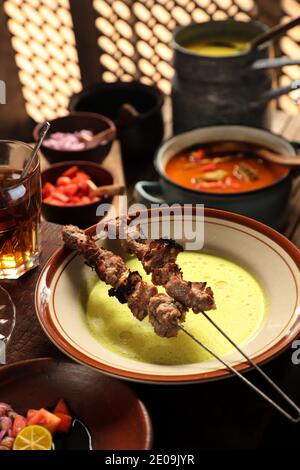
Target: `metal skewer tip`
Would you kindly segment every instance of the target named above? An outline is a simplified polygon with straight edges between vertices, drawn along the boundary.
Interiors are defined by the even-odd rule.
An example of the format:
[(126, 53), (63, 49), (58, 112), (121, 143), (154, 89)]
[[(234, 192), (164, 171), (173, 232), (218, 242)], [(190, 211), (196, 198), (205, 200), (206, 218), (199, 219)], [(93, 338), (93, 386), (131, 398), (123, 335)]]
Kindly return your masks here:
[(234, 341), (212, 320), (210, 318), (206, 313), (202, 312), (204, 315), (218, 330), (248, 361), (264, 378), (281, 397), (297, 412), (297, 416), (293, 416), (285, 410), (249, 380), (239, 372), (231, 365), (223, 359), (197, 338), (179, 323), (178, 326), (183, 332), (225, 366), (228, 370), (234, 374), (245, 383), (254, 391), (284, 416), (292, 422), (296, 423), (300, 422), (300, 408), (282, 391), (278, 385), (274, 383), (272, 379), (256, 364), (254, 363), (252, 359), (248, 357)]

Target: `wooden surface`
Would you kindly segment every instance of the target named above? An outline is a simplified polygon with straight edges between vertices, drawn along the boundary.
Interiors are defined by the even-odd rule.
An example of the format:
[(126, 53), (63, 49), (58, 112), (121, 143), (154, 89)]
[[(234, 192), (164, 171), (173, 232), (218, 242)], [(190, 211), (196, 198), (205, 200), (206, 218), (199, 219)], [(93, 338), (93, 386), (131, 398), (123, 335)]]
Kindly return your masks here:
[[(235, 378), (229, 380), (189, 386), (161, 386), (137, 384), (131, 385), (145, 403), (153, 420), (155, 441), (153, 446), (157, 449), (175, 448), (180, 449), (243, 449), (277, 447), (293, 448), (298, 442), (297, 427), (287, 422), (258, 398), (255, 394)], [(61, 226), (44, 223), (42, 229), (43, 250), (40, 267), (28, 273), (17, 281), (7, 281), (2, 283), (10, 293), (16, 305), (17, 313), (17, 324), (9, 345), (7, 359), (9, 363), (19, 360), (45, 356), (59, 357), (61, 354), (46, 337), (35, 316), (34, 299), (34, 291), (37, 278), (41, 269), (54, 250), (61, 245)], [(291, 363), (292, 349), (288, 350), (263, 368), (297, 401), (300, 402), (300, 379), (299, 368)], [(281, 113), (276, 113), (272, 126), (274, 131), (281, 132), (290, 140), (296, 140), (300, 134), (300, 118), (291, 118)], [(291, 205), (292, 210), (291, 219), (298, 219), (300, 211), (300, 192), (295, 189)], [(116, 146), (104, 165), (114, 169), (118, 159)], [(295, 229), (294, 241), (300, 248), (300, 229)], [(141, 170), (140, 178), (144, 178), (146, 169)], [(253, 372), (246, 374), (250, 379), (255, 377)]]
[(17, 280), (2, 281), (0, 284), (8, 290), (16, 306), (16, 325), (10, 341), (7, 353), (7, 363), (15, 362), (15, 361), (37, 357), (57, 356), (59, 352), (46, 337), (41, 328), (35, 314), (34, 299), (34, 292), (37, 279), (41, 270), (45, 263), (57, 248), (62, 245), (61, 236), (61, 226), (48, 223), (42, 223), (42, 252), (39, 267), (27, 273)]

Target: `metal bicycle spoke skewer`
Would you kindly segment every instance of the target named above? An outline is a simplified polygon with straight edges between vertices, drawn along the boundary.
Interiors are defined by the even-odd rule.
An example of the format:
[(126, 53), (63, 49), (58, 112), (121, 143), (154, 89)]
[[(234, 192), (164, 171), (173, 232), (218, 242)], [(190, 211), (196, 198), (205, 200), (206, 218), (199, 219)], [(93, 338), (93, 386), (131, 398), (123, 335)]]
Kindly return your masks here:
[(246, 384), (272, 406), (278, 410), (281, 414), (294, 423), (300, 422), (300, 409), (281, 389), (248, 355), (217, 325), (207, 314), (203, 312), (204, 315), (213, 325), (237, 350), (260, 374), (285, 401), (297, 412), (297, 416), (293, 416), (271, 398), (243, 375), (227, 362), (218, 355), (181, 325), (179, 323), (178, 328), (183, 332), (225, 366), (230, 371), (234, 374)]
[[(287, 411), (257, 386), (242, 374), (233, 366), (217, 354), (191, 333), (180, 323), (176, 320), (173, 324), (175, 326), (188, 336), (199, 345), (203, 348), (241, 380), (285, 417), (294, 423), (300, 422), (300, 409), (294, 402), (250, 357), (246, 354), (226, 332), (222, 330), (214, 320), (204, 311), (200, 309), (198, 303), (197, 312), (202, 314), (225, 338), (246, 360), (263, 378), (292, 409), (296, 411), (295, 417)], [(131, 247), (131, 253), (135, 253), (143, 264), (144, 252), (145, 244), (139, 247), (139, 243), (134, 243)], [(179, 278), (180, 282), (185, 283), (181, 276), (181, 272), (179, 268), (180, 275)], [(93, 238), (94, 241), (100, 238), (98, 233), (98, 236)], [(164, 243), (161, 239), (155, 241), (159, 243)], [(170, 294), (170, 298), (173, 298), (173, 294), (166, 291)], [(181, 298), (178, 303), (185, 302)], [(128, 245), (128, 237), (125, 243)], [(141, 233), (141, 228), (139, 228), (139, 232)], [(186, 303), (185, 307), (189, 307)], [(152, 272), (151, 267), (149, 272)]]

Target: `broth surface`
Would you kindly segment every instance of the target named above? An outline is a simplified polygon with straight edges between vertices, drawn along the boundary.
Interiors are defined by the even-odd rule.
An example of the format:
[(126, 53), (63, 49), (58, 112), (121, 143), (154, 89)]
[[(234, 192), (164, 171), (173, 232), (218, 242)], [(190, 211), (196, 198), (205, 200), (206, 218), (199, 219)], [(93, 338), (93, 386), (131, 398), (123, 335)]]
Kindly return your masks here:
[[(113, 297), (108, 297), (108, 288), (102, 281), (96, 281), (90, 291), (85, 314), (87, 325), (94, 337), (104, 346), (110, 350), (122, 356), (148, 363), (170, 365), (175, 365), (193, 363), (205, 361), (211, 358), (209, 354), (181, 332), (174, 338), (161, 338), (154, 333), (153, 328), (146, 317), (142, 323), (135, 319), (126, 304), (121, 304)], [(259, 329), (267, 313), (268, 307), (265, 295), (261, 287), (254, 277), (241, 267), (231, 261), (212, 255), (195, 252), (183, 252), (178, 255), (178, 263), (182, 269), (184, 278), (193, 281), (205, 280), (214, 290), (217, 307), (215, 311), (210, 312), (210, 316), (240, 345), (247, 343)], [(201, 315), (188, 312), (185, 324), (186, 328), (199, 339), (215, 350), (218, 354), (223, 355), (233, 351), (231, 344)], [(130, 258), (126, 265), (133, 271), (137, 270), (142, 274), (143, 270), (140, 262), (135, 258)], [(150, 277), (143, 273), (143, 279), (150, 281)]]
[[(269, 186), (284, 177), (288, 172), (287, 168), (279, 165), (264, 161), (258, 158), (249, 152), (238, 155), (234, 154), (206, 156), (204, 147), (191, 151), (185, 150), (172, 157), (167, 163), (165, 169), (166, 175), (174, 182), (186, 188), (198, 191), (218, 193), (237, 193), (251, 191)], [(253, 173), (254, 177), (248, 178), (239, 171), (245, 169)], [(196, 158), (200, 151), (204, 153), (200, 158)]]
[(188, 50), (197, 53), (200, 55), (212, 56), (216, 57), (229, 56), (233, 56), (245, 52), (249, 49), (249, 42), (241, 41), (240, 39), (216, 38), (218, 39), (203, 40), (199, 39), (183, 46)]

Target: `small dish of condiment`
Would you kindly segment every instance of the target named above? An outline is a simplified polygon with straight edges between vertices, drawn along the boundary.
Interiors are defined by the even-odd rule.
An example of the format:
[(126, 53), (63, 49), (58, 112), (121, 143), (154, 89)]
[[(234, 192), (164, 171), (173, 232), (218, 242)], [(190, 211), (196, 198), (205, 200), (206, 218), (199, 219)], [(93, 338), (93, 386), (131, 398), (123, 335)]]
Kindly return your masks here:
[[(116, 132), (116, 127), (112, 120), (105, 116), (99, 114), (84, 112), (74, 112), (66, 116), (60, 117), (50, 121), (51, 130), (40, 149), (50, 164), (73, 160), (78, 160), (93, 161), (100, 164), (108, 154), (111, 148)], [(108, 133), (108, 138), (100, 141), (94, 137), (105, 131)], [(34, 140), (38, 139), (41, 123), (34, 128), (33, 134)]]

